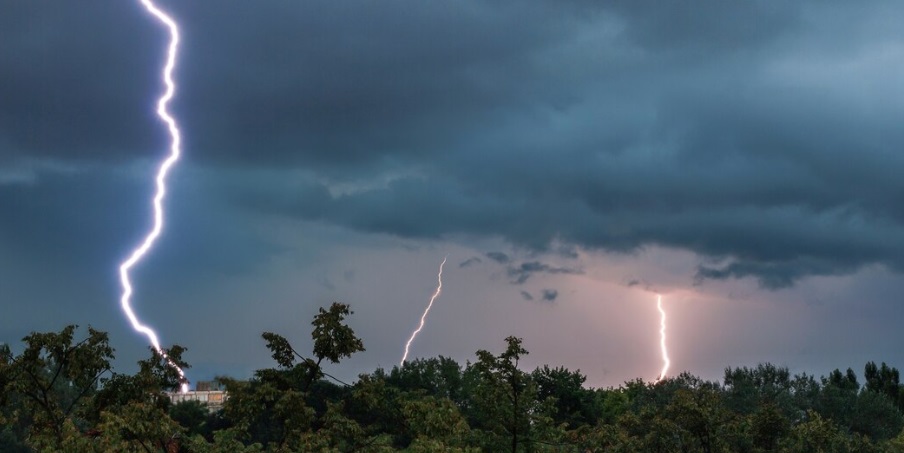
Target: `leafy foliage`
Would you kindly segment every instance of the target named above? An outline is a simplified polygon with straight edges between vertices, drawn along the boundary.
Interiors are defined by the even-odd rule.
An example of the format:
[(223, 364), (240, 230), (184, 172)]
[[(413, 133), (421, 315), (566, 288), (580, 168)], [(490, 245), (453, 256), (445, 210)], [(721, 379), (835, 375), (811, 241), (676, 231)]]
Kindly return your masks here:
[(387, 371), (378, 369), (349, 384), (334, 378), (324, 367), (364, 350), (364, 343), (345, 322), (352, 312), (346, 304), (336, 303), (319, 311), (312, 323), (311, 356), (302, 355), (286, 337), (268, 331), (262, 335), (276, 367), (257, 370), (249, 380), (218, 377), (229, 393), (222, 410), (211, 412), (199, 402), (172, 403), (167, 393), (179, 388), (179, 376), (166, 360), (187, 368), (178, 345), (141, 361), (135, 374), (119, 374), (110, 369), (113, 353), (106, 334), (90, 328), (79, 340), (76, 326), (65, 326), (60, 332), (28, 334), (19, 354), (0, 344), (0, 451), (263, 452), (321, 451), (336, 452), (471, 452), (486, 451), (535, 452), (904, 452), (904, 422), (899, 371), (886, 364), (866, 363), (862, 387), (853, 369), (835, 370), (818, 379), (807, 374), (791, 375), (788, 369), (770, 364), (726, 369), (723, 382), (710, 382), (686, 373), (652, 383), (637, 379), (616, 388), (594, 389), (585, 386), (586, 377), (578, 371), (543, 366), (527, 373), (519, 365), (528, 352), (520, 338), (508, 337), (503, 352), (477, 351), (475, 361), (463, 365), (446, 357), (413, 360)]

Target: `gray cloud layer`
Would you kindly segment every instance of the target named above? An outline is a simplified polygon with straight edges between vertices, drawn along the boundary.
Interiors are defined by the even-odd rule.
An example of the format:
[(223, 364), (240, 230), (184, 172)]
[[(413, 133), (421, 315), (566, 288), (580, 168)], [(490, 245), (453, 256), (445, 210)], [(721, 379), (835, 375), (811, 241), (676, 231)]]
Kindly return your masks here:
[[(178, 74), (182, 83), (175, 108), (185, 124), (189, 159), (216, 175), (217, 196), (252, 213), (287, 216), (408, 237), (435, 238), (458, 234), (504, 238), (515, 245), (543, 251), (555, 243), (619, 252), (655, 245), (688, 249), (721, 263), (698, 268), (696, 280), (752, 277), (768, 288), (787, 287), (805, 276), (846, 274), (871, 263), (904, 270), (904, 154), (904, 133), (901, 129), (904, 33), (895, 19), (904, 13), (901, 3), (871, 2), (868, 7), (823, 2), (783, 4), (707, 2), (690, 7), (649, 2), (559, 2), (442, 4), (399, 1), (368, 4), (270, 2), (170, 3), (184, 25), (186, 46)], [(128, 1), (85, 4), (18, 2), (6, 6), (0, 20), (5, 45), (0, 48), (0, 162), (126, 162), (156, 153), (162, 139), (152, 123), (148, 94), (157, 88), (152, 69), (159, 63), (161, 32)], [(0, 175), (0, 203), (41, 199), (49, 189)], [(18, 236), (16, 222), (0, 226), (3, 241)]]

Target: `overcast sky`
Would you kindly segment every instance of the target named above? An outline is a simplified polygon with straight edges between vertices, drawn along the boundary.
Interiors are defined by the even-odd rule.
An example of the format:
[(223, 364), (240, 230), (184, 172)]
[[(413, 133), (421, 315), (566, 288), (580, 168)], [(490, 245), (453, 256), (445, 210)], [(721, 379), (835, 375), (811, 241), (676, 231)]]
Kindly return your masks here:
[[(243, 377), (272, 363), (259, 335), (264, 329), (282, 333), (304, 352), (310, 350), (310, 321), (317, 308), (337, 299), (353, 306), (351, 323), (368, 349), (331, 370), (344, 377), (395, 365), (437, 283), (438, 265), (446, 255), (443, 292), (411, 350), (411, 357), (449, 356), (464, 362), (479, 348), (499, 352), (507, 335), (521, 336), (529, 352), (526, 368), (546, 363), (583, 371), (593, 386), (618, 385), (629, 378), (655, 379), (659, 370), (657, 292), (664, 296), (673, 373), (684, 370), (715, 380), (725, 367), (769, 362), (818, 375), (875, 360), (902, 367), (904, 259), (904, 3), (794, 2), (373, 1), (345, 2), (268, 0), (224, 2), (161, 1), (182, 27), (174, 112), (185, 136), (184, 158), (171, 174), (166, 230), (152, 253), (135, 268), (135, 306), (140, 318), (157, 329), (163, 343), (185, 345), (193, 381), (221, 374)], [(133, 1), (56, 2), (38, 0), (3, 3), (0, 10), (0, 341), (16, 344), (30, 331), (58, 330), (69, 322), (108, 330), (123, 371), (146, 353), (146, 339), (132, 332), (118, 306), (117, 266), (149, 229), (154, 167), (166, 153), (168, 136), (153, 112), (168, 34)]]

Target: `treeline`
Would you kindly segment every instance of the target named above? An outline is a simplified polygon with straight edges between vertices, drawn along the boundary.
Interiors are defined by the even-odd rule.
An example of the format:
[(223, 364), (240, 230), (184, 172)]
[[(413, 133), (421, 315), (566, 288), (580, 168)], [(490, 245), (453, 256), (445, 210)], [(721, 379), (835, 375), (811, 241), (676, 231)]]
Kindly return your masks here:
[[(277, 333), (262, 334), (277, 366), (259, 370), (248, 380), (218, 378), (229, 394), (223, 409), (212, 413), (196, 401), (172, 404), (166, 392), (179, 389), (179, 376), (157, 353), (141, 362), (137, 374), (119, 374), (109, 367), (114, 355), (106, 334), (89, 328), (86, 336), (77, 341), (75, 325), (56, 333), (34, 333), (24, 338), (24, 351), (15, 356), (7, 346), (0, 346), (0, 451), (271, 452), (312, 451), (359, 452), (405, 451), (420, 452), (904, 452), (904, 393), (897, 368), (867, 362), (861, 381), (853, 370), (836, 370), (820, 378), (805, 374), (791, 375), (788, 369), (764, 363), (754, 368), (727, 368), (722, 383), (705, 381), (686, 373), (654, 383), (634, 379), (617, 388), (587, 388), (581, 372), (545, 366), (526, 373), (518, 364), (527, 353), (520, 338), (508, 337), (504, 352), (477, 351), (475, 361), (462, 364), (445, 357), (415, 360), (402, 366), (362, 375), (353, 383), (344, 383), (328, 374), (328, 366), (365, 349), (363, 344), (344, 320), (352, 313), (346, 305), (335, 303), (314, 317), (310, 354), (303, 353)], [(179, 346), (166, 350), (168, 359), (186, 368)]]

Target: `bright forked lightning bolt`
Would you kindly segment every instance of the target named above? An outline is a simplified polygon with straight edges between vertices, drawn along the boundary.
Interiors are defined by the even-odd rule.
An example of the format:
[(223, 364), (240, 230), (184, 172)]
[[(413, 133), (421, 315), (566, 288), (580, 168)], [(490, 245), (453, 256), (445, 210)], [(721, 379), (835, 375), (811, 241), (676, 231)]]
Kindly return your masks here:
[(171, 139), (170, 154), (159, 167), (156, 178), (156, 193), (153, 199), (154, 220), (152, 228), (138, 247), (134, 249), (128, 259), (121, 263), (119, 270), (122, 287), (121, 306), (135, 330), (147, 336), (155, 350), (163, 356), (170, 366), (177, 370), (182, 382), (181, 388), (183, 392), (188, 392), (188, 383), (183, 370), (167, 357), (160, 345), (156, 334), (151, 328), (140, 323), (132, 309), (130, 299), (133, 291), (129, 276), (130, 269), (139, 262), (152, 246), (162, 231), (163, 225), (163, 214), (162, 203), (166, 193), (165, 181), (170, 169), (179, 159), (181, 152), (181, 135), (175, 120), (166, 109), (175, 92), (175, 84), (172, 77), (179, 45), (179, 29), (175, 21), (166, 13), (160, 9), (150, 0), (139, 0), (146, 10), (169, 29), (170, 37), (166, 62), (161, 75), (166, 88), (162, 96), (158, 99), (156, 113), (167, 126)]
[(670, 365), (670, 361), (666, 346), (666, 314), (662, 306), (662, 299), (661, 295), (657, 295), (657, 307), (660, 314), (660, 347), (662, 356), (663, 364), (659, 377), (656, 380), (656, 382), (660, 381), (665, 378), (665, 377)]
[(431, 298), (427, 307), (420, 319), (419, 327), (412, 333), (405, 346), (404, 354), (400, 362), (400, 366), (403, 366), (409, 353), (409, 349), (411, 344), (417, 335), (422, 329), (424, 326), (426, 317), (430, 310), (435, 300), (437, 299), (441, 292), (442, 286), (442, 275), (443, 267), (446, 262), (447, 257), (444, 257), (439, 268), (438, 279), (438, 285), (435, 292)]

